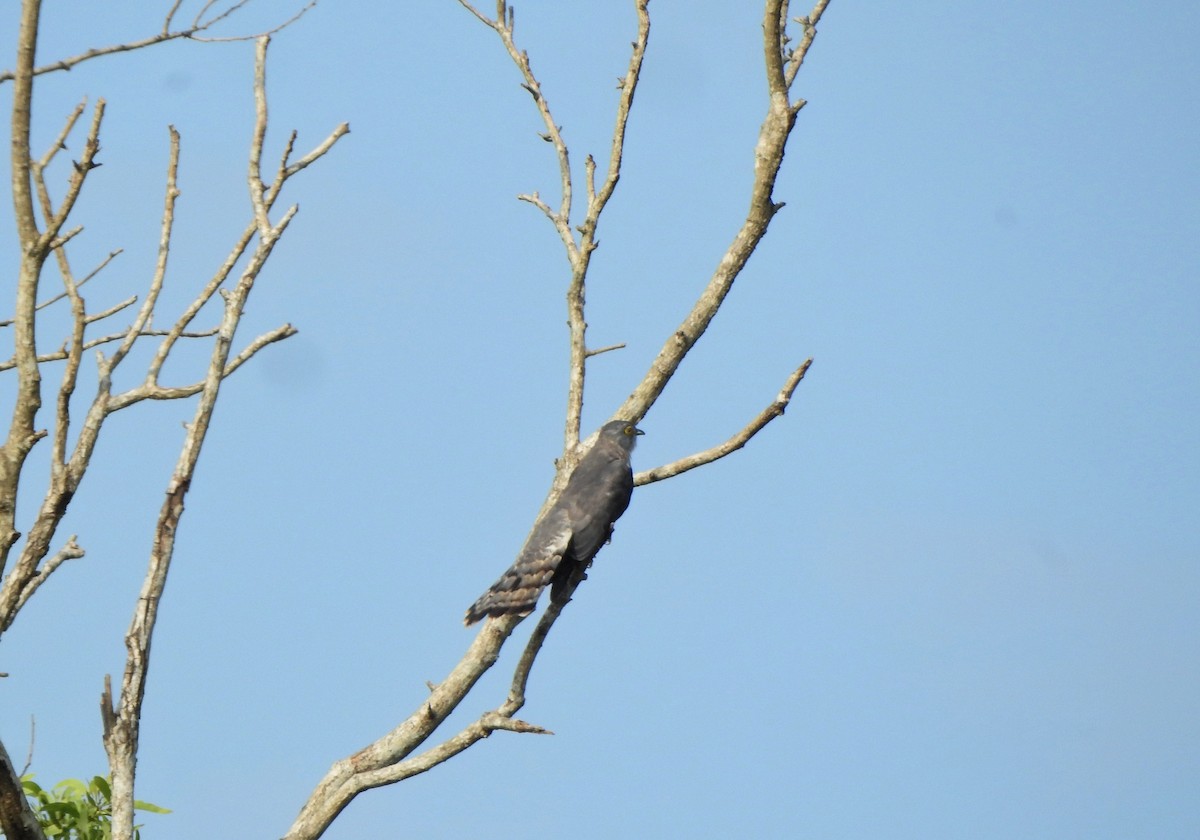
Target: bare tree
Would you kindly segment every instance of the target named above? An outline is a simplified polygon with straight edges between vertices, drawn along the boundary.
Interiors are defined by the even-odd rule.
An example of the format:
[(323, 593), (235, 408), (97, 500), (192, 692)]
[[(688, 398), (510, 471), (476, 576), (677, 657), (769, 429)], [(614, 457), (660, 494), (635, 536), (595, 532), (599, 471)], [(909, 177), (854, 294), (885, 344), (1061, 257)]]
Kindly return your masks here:
[[(529, 675), (543, 643), (584, 574), (581, 568), (568, 584), (561, 598), (550, 600), (518, 660), (505, 701), (433, 747), (425, 745), (497, 659), (501, 648), (524, 617), (508, 616), (486, 620), (462, 659), (441, 683), (431, 684), (429, 698), (399, 725), (368, 746), (335, 763), (313, 791), (284, 840), (308, 840), (319, 837), (358, 793), (418, 775), (448, 760), (498, 730), (543, 734), (547, 730), (515, 717), (524, 704)], [(458, 2), (497, 35), (520, 74), (522, 87), (529, 93), (546, 129), (542, 138), (552, 144), (557, 157), (561, 193), (556, 207), (535, 193), (518, 196), (541, 212), (551, 222), (565, 249), (570, 271), (567, 287), (570, 362), (563, 452), (542, 514), (561, 491), (587, 445), (579, 440), (587, 360), (614, 347), (590, 349), (586, 342), (585, 298), (586, 280), (602, 212), (615, 191), (620, 176), (626, 131), (650, 34), (649, 0), (634, 0), (638, 29), (626, 72), (620, 81), (616, 118), (607, 167), (601, 170), (591, 154), (585, 158), (583, 172), (585, 202), (582, 215), (574, 211), (575, 185), (569, 150), (525, 51), (515, 41), (514, 10), (503, 0), (497, 0), (494, 19), (464, 0)], [(787, 0), (767, 0), (763, 17), (763, 49), (769, 103), (754, 151), (754, 173), (746, 219), (737, 231), (707, 285), (682, 323), (669, 335), (645, 376), (611, 417), (640, 421), (655, 403), (689, 351), (704, 333), (782, 204), (774, 201), (773, 190), (792, 128), (805, 100), (791, 97), (791, 89), (816, 34), (816, 27), (829, 2), (819, 0), (807, 16), (790, 19)], [(795, 369), (769, 404), (732, 437), (704, 451), (635, 475), (638, 486), (661, 480), (712, 462), (742, 447), (775, 417), (781, 416), (812, 362), (810, 358)], [(791, 24), (799, 31), (796, 42), (789, 34)]]
[[(115, 413), (148, 400), (197, 399), (153, 534), (147, 570), (125, 640), (128, 658), (117, 694), (106, 677), (101, 704), (103, 739), (110, 766), (114, 839), (133, 836), (134, 784), (141, 712), (156, 616), (167, 579), (184, 504), (224, 380), (268, 345), (290, 337), (296, 330), (286, 323), (235, 348), (235, 335), (248, 298), (274, 248), (298, 210), (296, 206), (274, 212), (283, 184), (327, 153), (349, 129), (343, 123), (307, 154), (293, 158), (296, 135), (293, 131), (272, 169), (264, 174), (263, 159), (267, 127), (266, 60), (270, 35), (300, 16), (311, 4), (271, 31), (248, 37), (204, 34), (243, 8), (248, 0), (219, 4), (206, 2), (188, 27), (174, 26), (182, 0), (169, 6), (160, 34), (40, 65), (35, 62), (41, 0), (22, 0), (15, 69), (0, 75), (0, 83), (12, 82), (11, 164), (14, 211), (21, 254), (13, 316), (0, 324), (13, 332), (14, 356), (0, 367), (16, 378), (13, 416), (0, 456), (0, 634), (10, 628), (31, 596), (67, 561), (85, 556), (74, 535), (67, 537), (55, 553), (49, 553), (66, 512), (87, 471), (105, 421)], [(156, 265), (141, 300), (135, 295), (97, 311), (88, 306), (81, 289), (107, 266), (119, 251), (82, 277), (71, 267), (68, 245), (84, 228), (67, 224), (90, 174), (98, 166), (105, 101), (92, 104), (79, 159), (64, 167), (60, 156), (89, 107), (82, 102), (70, 113), (53, 144), (38, 158), (31, 151), (31, 115), (37, 77), (107, 55), (139, 49), (176, 39), (209, 40), (229, 38), (257, 40), (253, 96), (256, 116), (248, 165), (248, 220), (214, 273), (200, 285), (193, 300), (161, 330), (152, 326), (167, 275), (176, 205), (181, 139), (174, 127), (168, 129), (169, 159)], [(41, 836), (6, 752), (0, 759), (0, 824), (9, 838)], [(27, 458), (41, 439), (49, 438), (50, 470), (40, 508), (21, 532), (17, 530), (16, 496), (21, 483), (36, 481)], [(162, 368), (175, 349), (185, 342), (211, 342), (209, 361), (192, 381), (176, 384), (162, 381)], [(114, 375), (138, 342), (157, 342), (142, 381), (127, 390), (114, 390)], [(70, 331), (56, 349), (39, 348), (37, 333), (41, 313), (57, 305), (69, 307)], [(95, 350), (96, 392), (80, 413), (74, 396), (87, 350)], [(45, 429), (43, 375), (60, 362), (61, 372)], [(66, 184), (61, 198), (54, 198), (59, 170), (65, 170)], [(132, 316), (130, 323), (101, 330), (123, 312)], [(196, 328), (196, 322), (215, 319), (215, 326)], [(48, 277), (52, 258), (59, 282)]]
[[(343, 123), (306, 155), (294, 159), (294, 132), (268, 174), (263, 171), (267, 127), (266, 60), (270, 35), (296, 18), (257, 38), (253, 90), (256, 116), (248, 160), (249, 216), (220, 265), (166, 329), (155, 328), (153, 319), (168, 272), (182, 140), (173, 128), (168, 131), (169, 159), (156, 266), (140, 301), (135, 295), (98, 310), (89, 307), (81, 291), (120, 253), (116, 250), (82, 277), (70, 265), (68, 245), (83, 229), (67, 223), (99, 155), (105, 102), (82, 103), (69, 115), (54, 143), (38, 158), (30, 147), (31, 107), (37, 77), (106, 56), (176, 40), (219, 40), (212, 27), (236, 14), (249, 0), (206, 1), (189, 26), (175, 23), (183, 0), (173, 0), (158, 34), (39, 65), (35, 60), (41, 0), (23, 0), (15, 68), (0, 75), (13, 85), (12, 152), (13, 194), (21, 254), (13, 317), (0, 325), (13, 331), (14, 355), (0, 369), (15, 378), (14, 414), (0, 456), (0, 632), (9, 628), (31, 596), (62, 564), (85, 555), (75, 536), (60, 537), (60, 524), (88, 468), (101, 428), (111, 414), (147, 400), (197, 399), (153, 532), (147, 569), (125, 640), (128, 656), (118, 688), (106, 678), (101, 701), (103, 739), (112, 775), (113, 837), (132, 837), (134, 788), (142, 706), (158, 607), (165, 587), (185, 500), (224, 380), (268, 345), (295, 334), (288, 323), (235, 347), (236, 333), (248, 296), (297, 209), (275, 210), (284, 183), (324, 155), (349, 129)], [(496, 659), (522, 617), (486, 619), (463, 657), (412, 714), (371, 744), (334, 764), (310, 795), (287, 833), (287, 840), (320, 837), (359, 792), (411, 778), (449, 759), (498, 730), (543, 734), (545, 729), (518, 718), (533, 664), (570, 595), (583, 579), (582, 568), (545, 610), (521, 652), (504, 700), (447, 738), (432, 738)], [(637, 24), (628, 66), (619, 83), (614, 129), (606, 165), (587, 155), (579, 172), (526, 52), (517, 45), (512, 7), (499, 0), (492, 18), (464, 0), (458, 2), (500, 39), (537, 111), (557, 160), (561, 191), (554, 202), (534, 193), (519, 196), (549, 220), (566, 253), (569, 372), (562, 456), (543, 511), (559, 494), (589, 442), (580, 439), (588, 359), (617, 347), (588, 347), (585, 313), (586, 283), (602, 214), (619, 184), (626, 132), (652, 27), (647, 0), (633, 0)], [(768, 102), (756, 145), (748, 210), (708, 283), (681, 324), (670, 333), (644, 376), (612, 416), (639, 421), (649, 412), (689, 351), (702, 336), (782, 205), (774, 200), (774, 186), (795, 119), (805, 103), (791, 92), (829, 0), (818, 0), (807, 16), (791, 18), (787, 0), (766, 0), (761, 24)], [(790, 374), (770, 403), (727, 439), (704, 451), (636, 474), (637, 485), (668, 479), (737, 451), (786, 408), (812, 361), (807, 359)], [(23, 797), (17, 773), (0, 744), (0, 826), (10, 838), (41, 838), (41, 832)], [(27, 456), (46, 437), (51, 462), (42, 503), (21, 534), (17, 529), (16, 489), (33, 480)], [(179, 385), (159, 381), (168, 356), (185, 343), (209, 345), (209, 362), (194, 378)], [(114, 389), (114, 373), (138, 344), (155, 343), (143, 379), (128, 390)], [(40, 314), (55, 306), (69, 308), (70, 332), (59, 345), (39, 346), (36, 334)], [(96, 394), (82, 406), (75, 395), (86, 350), (95, 350)], [(59, 378), (52, 406), (43, 411), (43, 376), (53, 369)], [(67, 165), (61, 154), (69, 138), (84, 135), (79, 159)], [(123, 312), (132, 318), (127, 325), (102, 328)], [(61, 198), (53, 198), (61, 173), (67, 177)], [(51, 259), (59, 279), (48, 289)], [(39, 419), (49, 416), (49, 430), (39, 429)], [(575, 200), (581, 174), (583, 201)]]

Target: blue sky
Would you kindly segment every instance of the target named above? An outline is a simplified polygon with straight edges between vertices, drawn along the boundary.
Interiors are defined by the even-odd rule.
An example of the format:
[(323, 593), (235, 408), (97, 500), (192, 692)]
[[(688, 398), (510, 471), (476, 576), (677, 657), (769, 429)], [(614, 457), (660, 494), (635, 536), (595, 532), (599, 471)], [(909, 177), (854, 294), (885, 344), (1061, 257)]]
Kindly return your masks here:
[[(670, 481), (642, 488), (540, 657), (522, 717), (557, 732), (552, 738), (498, 734), (428, 775), (359, 797), (326, 835), (446, 837), (1177, 838), (1200, 836), (1200, 523), (1200, 290), (1200, 95), (1196, 5), (1166, 2), (1143, 14), (1117, 3), (925, 3), (916, 9), (833, 1), (795, 92), (806, 99), (775, 195), (788, 203), (705, 337), (647, 418), (634, 465), (645, 469), (717, 443), (759, 411), (803, 358), (817, 360), (787, 413), (735, 456)], [(155, 642), (139, 774), (139, 796), (176, 810), (147, 820), (147, 837), (278, 837), (326, 768), (402, 720), (468, 646), (461, 612), (512, 560), (548, 487), (561, 438), (566, 376), (565, 259), (550, 225), (516, 194), (555, 195), (557, 168), (531, 104), (498, 40), (451, 0), (393, 5), (326, 1), (271, 44), (271, 147), (295, 127), (306, 149), (344, 120), (353, 133), (284, 195), (302, 209), (251, 299), (242, 338), (290, 321), (301, 330), (228, 382), (190, 500)], [(629, 345), (591, 362), (584, 427), (595, 428), (622, 401), (699, 292), (744, 215), (764, 91), (756, 4), (653, 2), (651, 42), (630, 126), (623, 180), (602, 222), (588, 296), (591, 343)], [(97, 307), (141, 291), (152, 269), (170, 123), (184, 136), (176, 239), (168, 285), (175, 306), (212, 271), (249, 214), (243, 179), (252, 118), (252, 44), (170, 44), (47, 77), (34, 113), (41, 150), (82, 95), (108, 99), (101, 161), (77, 210), (76, 268), (126, 248), (87, 298)], [(89, 551), (41, 590), (0, 648), (0, 734), (19, 762), (37, 717), (34, 769), (42, 782), (104, 771), (96, 705), (105, 672), (116, 674), (156, 511), (192, 406), (164, 403), (115, 416), (64, 527)], [(527, 2), (517, 5), (517, 30), (578, 164), (606, 153), (619, 75), (635, 30), (632, 5)], [(156, 31), (162, 18), (145, 3), (51, 3), (47, 2), (42, 61)], [(461, 722), (502, 701), (516, 645), (464, 704)], [(262, 2), (231, 33), (281, 18), (292, 4)], [(3, 207), (0, 246), (15, 265), (11, 212)], [(2, 43), (12, 44), (15, 11), (0, 20)]]

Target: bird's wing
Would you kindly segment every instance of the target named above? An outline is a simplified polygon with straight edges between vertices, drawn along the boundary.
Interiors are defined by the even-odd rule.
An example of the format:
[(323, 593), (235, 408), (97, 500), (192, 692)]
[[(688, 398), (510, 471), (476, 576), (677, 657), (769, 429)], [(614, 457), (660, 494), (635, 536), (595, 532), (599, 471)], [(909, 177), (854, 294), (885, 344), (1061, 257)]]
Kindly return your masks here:
[(610, 537), (613, 525), (627, 508), (632, 494), (633, 482), (628, 453), (614, 444), (601, 440), (587, 454), (573, 473), (558, 503), (567, 511), (573, 536), (572, 551), (574, 558), (587, 565)]

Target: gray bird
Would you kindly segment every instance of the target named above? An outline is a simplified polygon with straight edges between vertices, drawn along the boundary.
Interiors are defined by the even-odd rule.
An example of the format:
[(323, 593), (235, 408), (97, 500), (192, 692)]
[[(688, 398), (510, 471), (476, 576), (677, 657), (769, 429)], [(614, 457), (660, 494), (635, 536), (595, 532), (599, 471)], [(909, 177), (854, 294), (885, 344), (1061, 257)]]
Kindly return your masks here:
[(602, 426), (594, 444), (579, 462), (561, 494), (530, 535), (514, 564), (467, 611), (463, 622), (468, 626), (488, 616), (527, 615), (532, 612), (543, 589), (552, 584), (552, 598), (556, 597), (576, 569), (588, 567), (602, 546), (611, 536), (614, 523), (625, 511), (630, 501), (633, 485), (630, 457), (638, 436), (644, 434), (630, 420), (614, 420)]

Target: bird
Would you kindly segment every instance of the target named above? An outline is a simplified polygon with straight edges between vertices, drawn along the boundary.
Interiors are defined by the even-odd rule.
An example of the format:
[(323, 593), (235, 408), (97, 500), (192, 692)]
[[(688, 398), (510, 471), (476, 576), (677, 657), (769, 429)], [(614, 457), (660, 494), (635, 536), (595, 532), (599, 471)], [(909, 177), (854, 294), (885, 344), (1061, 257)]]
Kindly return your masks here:
[(489, 616), (528, 615), (533, 611), (543, 589), (552, 584), (551, 597), (555, 598), (576, 570), (586, 569), (600, 549), (611, 537), (614, 524), (627, 508), (632, 495), (633, 481), (630, 457), (638, 437), (644, 434), (631, 420), (617, 419), (602, 426), (592, 447), (583, 455), (559, 497), (532, 531), (513, 565), (467, 610), (463, 623), (468, 626)]

